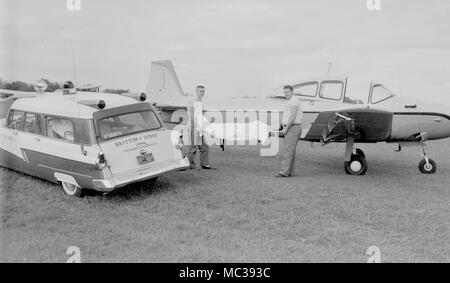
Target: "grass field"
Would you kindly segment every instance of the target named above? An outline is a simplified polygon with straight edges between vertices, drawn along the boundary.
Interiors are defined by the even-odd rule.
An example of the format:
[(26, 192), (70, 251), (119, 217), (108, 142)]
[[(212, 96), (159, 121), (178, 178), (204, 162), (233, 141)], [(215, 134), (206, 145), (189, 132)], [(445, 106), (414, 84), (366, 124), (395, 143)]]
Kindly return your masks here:
[(366, 249), (371, 246), (379, 246), (382, 262), (450, 262), (450, 141), (430, 143), (431, 156), (438, 162), (438, 173), (430, 176), (420, 174), (417, 167), (420, 158), (418, 148), (408, 148), (400, 153), (393, 153), (394, 145), (363, 145), (369, 162), (369, 171), (366, 176), (354, 177), (345, 174), (343, 168), (343, 147), (334, 145), (323, 148), (318, 145), (313, 148), (307, 143), (300, 143), (297, 159), (297, 173), (294, 178), (274, 178), (279, 160), (275, 157), (260, 157), (257, 147), (227, 147), (225, 153), (214, 147), (210, 155), (218, 171), (197, 170), (173, 173), (160, 177), (156, 185), (136, 184), (116, 191), (106, 196), (91, 193), (81, 199), (65, 196), (60, 186), (0, 168), (1, 202), (0, 262), (65, 262), (68, 257), (65, 250), (70, 246), (80, 247), (83, 262), (288, 262), (367, 262)]

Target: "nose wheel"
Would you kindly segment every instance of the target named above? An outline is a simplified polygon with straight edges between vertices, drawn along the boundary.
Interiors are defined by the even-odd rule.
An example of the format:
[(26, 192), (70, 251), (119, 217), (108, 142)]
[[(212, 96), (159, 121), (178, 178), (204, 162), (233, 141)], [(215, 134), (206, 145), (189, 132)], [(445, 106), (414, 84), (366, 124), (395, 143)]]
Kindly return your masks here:
[(427, 158), (428, 159), (423, 159), (419, 164), (419, 169), (421, 173), (426, 174), (433, 174), (436, 172), (437, 168), (437, 166), (434, 160)]
[(433, 174), (436, 172), (437, 168), (436, 162), (428, 157), (428, 153), (426, 144), (424, 143), (422, 143), (423, 157), (419, 164), (419, 169), (421, 173), (426, 174)]

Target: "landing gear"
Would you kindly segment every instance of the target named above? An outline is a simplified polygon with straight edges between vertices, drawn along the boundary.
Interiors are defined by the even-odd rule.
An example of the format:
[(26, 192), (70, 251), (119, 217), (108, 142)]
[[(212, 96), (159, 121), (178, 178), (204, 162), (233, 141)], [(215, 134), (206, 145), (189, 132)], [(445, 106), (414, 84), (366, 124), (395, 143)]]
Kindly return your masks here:
[(364, 153), (361, 149), (357, 148), (356, 151), (356, 155), (357, 155), (361, 156), (365, 158), (365, 154)]
[(368, 169), (368, 164), (364, 153), (360, 148), (353, 149), (355, 137), (350, 135), (347, 139), (347, 142), (345, 156), (345, 161), (344, 165), (346, 173), (350, 175), (365, 175)]
[(433, 174), (436, 172), (437, 168), (437, 166), (434, 160), (430, 159), (428, 159), (428, 161), (425, 159), (423, 159), (419, 164), (419, 169), (421, 173), (426, 174)]
[(368, 164), (363, 151), (360, 149), (356, 149), (356, 154), (352, 154), (350, 158), (350, 161), (346, 161), (345, 164), (345, 170), (347, 174), (354, 175), (365, 175), (368, 169)]
[(437, 168), (437, 166), (434, 160), (433, 160), (428, 157), (427, 147), (425, 143), (422, 143), (422, 147), (423, 153), (422, 155), (424, 159), (421, 160), (419, 164), (419, 169), (421, 173), (426, 174), (433, 174), (436, 172)]

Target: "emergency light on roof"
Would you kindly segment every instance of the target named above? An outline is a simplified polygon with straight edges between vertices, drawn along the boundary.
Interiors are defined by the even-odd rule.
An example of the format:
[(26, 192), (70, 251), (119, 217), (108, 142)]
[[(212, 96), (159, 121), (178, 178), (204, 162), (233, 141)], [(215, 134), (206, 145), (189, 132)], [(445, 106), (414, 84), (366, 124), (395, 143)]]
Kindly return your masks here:
[(123, 96), (129, 97), (137, 100), (142, 102), (146, 101), (147, 97), (146, 93), (143, 92), (139, 94), (132, 93), (128, 93), (120, 94)]
[(104, 100), (82, 100), (77, 103), (82, 104), (91, 107), (96, 108), (101, 110), (105, 108), (106, 106), (106, 104)]

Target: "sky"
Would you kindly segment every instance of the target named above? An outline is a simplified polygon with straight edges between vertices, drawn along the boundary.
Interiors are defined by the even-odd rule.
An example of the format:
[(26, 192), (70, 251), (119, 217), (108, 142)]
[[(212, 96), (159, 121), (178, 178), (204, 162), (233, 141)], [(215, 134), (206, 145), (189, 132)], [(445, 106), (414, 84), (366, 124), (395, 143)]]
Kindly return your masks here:
[(138, 91), (145, 90), (152, 61), (171, 58), (185, 92), (193, 92), (197, 84), (205, 85), (209, 97), (263, 96), (279, 86), (326, 75), (329, 63), (333, 62), (329, 75), (349, 77), (349, 96), (366, 100), (370, 81), (382, 82), (399, 95), (409, 97), (416, 97), (450, 105), (450, 0), (380, 0), (381, 10), (368, 10), (367, 0), (277, 0), (149, 0), (112, 1), (100, 0), (81, 0), (81, 11), (70, 11), (65, 0), (0, 0), (0, 78), (33, 82), (41, 78), (57, 81), (75, 80), (78, 85), (89, 83), (98, 84), (108, 88), (122, 88)]

